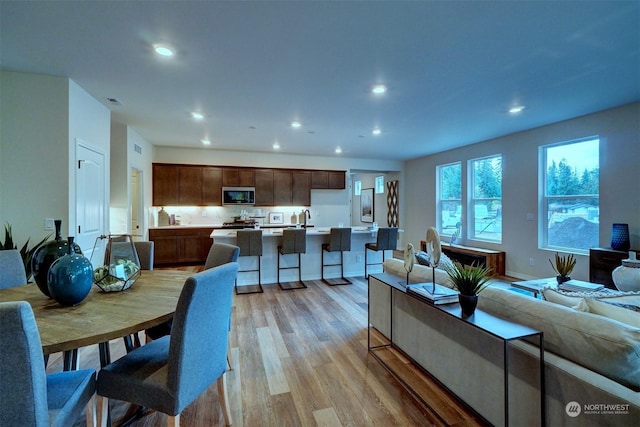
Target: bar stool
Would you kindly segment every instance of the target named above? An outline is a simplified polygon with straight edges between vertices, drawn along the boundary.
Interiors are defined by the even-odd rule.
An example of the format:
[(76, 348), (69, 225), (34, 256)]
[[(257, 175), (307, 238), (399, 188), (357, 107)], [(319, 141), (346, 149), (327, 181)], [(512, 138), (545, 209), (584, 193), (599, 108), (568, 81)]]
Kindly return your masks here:
[[(287, 290), (308, 288), (301, 278), (301, 254), (306, 252), (306, 229), (284, 229), (282, 237), (282, 243), (277, 247), (278, 251), (278, 274), (278, 284), (282, 290)], [(280, 271), (287, 269), (298, 269), (298, 282), (288, 282), (282, 283), (280, 280)], [(298, 261), (297, 266), (289, 267), (281, 267), (280, 264), (281, 255), (296, 254), (298, 255)]]
[(261, 285), (261, 257), (263, 252), (262, 237), (262, 230), (246, 229), (241, 229), (237, 231), (236, 243), (240, 250), (239, 256), (257, 256), (257, 261), (258, 265), (257, 269), (238, 270), (238, 273), (254, 272), (258, 272), (258, 285), (252, 285), (242, 286), (239, 288), (248, 288), (248, 290), (243, 290), (239, 291), (236, 278), (235, 289), (236, 294), (262, 293), (263, 289)]
[[(353, 283), (350, 280), (344, 277), (343, 266), (344, 262), (343, 257), (343, 252), (351, 250), (351, 227), (345, 227), (343, 228), (331, 228), (329, 239), (329, 243), (322, 244), (321, 259), (322, 281), (332, 286), (337, 285), (345, 285)], [(336, 266), (340, 264), (341, 270), (341, 277), (334, 279), (324, 279), (324, 270), (325, 266)], [(324, 264), (324, 251), (331, 252), (340, 251), (340, 263), (332, 264)]]
[[(368, 278), (367, 269), (367, 265), (380, 265), (384, 263), (386, 250), (395, 250), (397, 246), (398, 227), (388, 227), (386, 228), (379, 228), (377, 231), (377, 238), (375, 243), (366, 243), (364, 252), (365, 268), (365, 278)], [(382, 251), (382, 263), (367, 263), (367, 254), (368, 250), (375, 251), (375, 252)]]

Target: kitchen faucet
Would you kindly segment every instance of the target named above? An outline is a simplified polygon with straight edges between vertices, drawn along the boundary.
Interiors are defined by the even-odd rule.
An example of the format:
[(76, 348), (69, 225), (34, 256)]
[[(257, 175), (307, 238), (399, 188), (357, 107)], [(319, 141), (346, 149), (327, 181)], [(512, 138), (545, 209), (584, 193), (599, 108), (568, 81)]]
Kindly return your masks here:
[(306, 228), (307, 226), (307, 216), (308, 214), (308, 219), (311, 219), (311, 215), (309, 209), (306, 209), (303, 211), (304, 215), (304, 223), (303, 227)]

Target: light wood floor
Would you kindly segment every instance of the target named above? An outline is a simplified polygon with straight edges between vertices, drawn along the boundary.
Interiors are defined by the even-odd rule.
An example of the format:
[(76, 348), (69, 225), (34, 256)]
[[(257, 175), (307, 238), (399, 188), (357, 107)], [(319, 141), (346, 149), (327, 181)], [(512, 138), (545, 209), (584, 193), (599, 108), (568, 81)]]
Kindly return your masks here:
[[(418, 403), (367, 350), (367, 285), (362, 277), (352, 285), (330, 287), (319, 281), (309, 282), (307, 289), (283, 291), (276, 285), (265, 285), (263, 294), (235, 295), (233, 308), (231, 338), (233, 369), (227, 373), (228, 396), (235, 426), (331, 426), (479, 426), (483, 423), (393, 349), (379, 354), (425, 396), (430, 408)], [(216, 387), (212, 387), (181, 413), (182, 425), (203, 427), (223, 425)], [(165, 425), (167, 416), (148, 410), (141, 418), (129, 425), (146, 427)], [(99, 368), (97, 345), (80, 350), (81, 368)], [(122, 402), (112, 402), (113, 419), (121, 419), (130, 406)], [(124, 354), (122, 339), (111, 342), (112, 360)], [(61, 358), (54, 354), (50, 359), (48, 372), (61, 370)]]

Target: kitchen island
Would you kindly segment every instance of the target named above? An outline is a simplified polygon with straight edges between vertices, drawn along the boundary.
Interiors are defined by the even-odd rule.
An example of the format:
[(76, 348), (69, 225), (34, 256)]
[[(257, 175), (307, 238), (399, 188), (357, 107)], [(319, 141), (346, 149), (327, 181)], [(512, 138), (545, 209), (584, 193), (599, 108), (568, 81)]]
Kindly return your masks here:
[[(315, 227), (307, 229), (306, 253), (301, 255), (302, 275), (302, 280), (321, 280), (321, 245), (329, 241), (330, 227)], [(352, 227), (352, 234), (351, 251), (344, 253), (344, 275), (348, 277), (364, 276), (364, 244), (370, 242), (375, 242), (376, 233), (365, 227)], [(277, 283), (277, 273), (278, 257), (277, 246), (281, 244), (283, 228), (264, 228), (263, 233), (263, 255), (261, 261), (261, 268), (262, 284)], [(222, 243), (235, 244), (237, 230), (229, 229), (215, 229), (210, 235), (214, 242)], [(241, 270), (251, 270), (257, 268), (257, 257), (240, 257), (239, 261)], [(239, 273), (238, 278), (238, 285), (257, 284), (257, 273)], [(292, 267), (297, 265), (297, 255), (283, 255), (281, 259), (281, 267)], [(281, 270), (281, 280), (284, 282), (297, 280), (297, 270)], [(325, 278), (340, 278), (340, 266), (325, 267)], [(340, 262), (340, 252), (325, 253), (325, 264), (334, 264)], [(370, 253), (370, 262), (381, 262), (382, 253)], [(371, 273), (383, 271), (381, 265), (374, 265), (369, 268)]]

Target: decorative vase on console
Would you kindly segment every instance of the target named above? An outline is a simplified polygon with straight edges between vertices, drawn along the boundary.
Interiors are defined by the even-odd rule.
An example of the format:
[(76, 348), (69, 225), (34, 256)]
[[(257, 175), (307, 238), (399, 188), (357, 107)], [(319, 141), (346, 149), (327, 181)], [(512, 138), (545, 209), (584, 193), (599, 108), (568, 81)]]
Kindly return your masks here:
[(615, 285), (620, 291), (640, 291), (640, 260), (636, 259), (636, 253), (633, 251), (629, 251), (629, 258), (622, 260), (622, 265), (615, 268), (612, 273), (612, 278)]
[[(54, 221), (55, 227), (55, 238), (47, 242), (38, 248), (33, 255), (31, 262), (32, 272), (37, 285), (41, 292), (51, 298), (48, 288), (48, 283), (47, 278), (49, 269), (53, 262), (59, 258), (69, 254), (69, 243), (67, 239), (62, 240), (61, 233), (61, 228), (62, 220), (58, 219)], [(74, 243), (74, 252), (81, 255), (82, 253), (80, 246)]]
[(63, 306), (74, 306), (79, 304), (86, 298), (90, 291), (93, 283), (93, 270), (91, 262), (81, 254), (75, 253), (74, 247), (73, 236), (68, 236), (68, 254), (55, 260), (49, 269), (47, 281), (50, 296)]
[(458, 297), (461, 308), (461, 317), (466, 318), (474, 314), (478, 301), (478, 294), (489, 285), (489, 281), (493, 278), (492, 269), (489, 267), (476, 266), (475, 264), (470, 266), (464, 266), (456, 260), (451, 265), (447, 264), (443, 266), (450, 279), (453, 286), (459, 293)]

